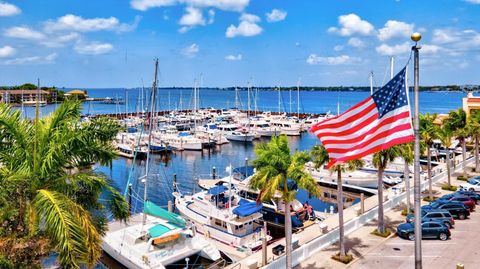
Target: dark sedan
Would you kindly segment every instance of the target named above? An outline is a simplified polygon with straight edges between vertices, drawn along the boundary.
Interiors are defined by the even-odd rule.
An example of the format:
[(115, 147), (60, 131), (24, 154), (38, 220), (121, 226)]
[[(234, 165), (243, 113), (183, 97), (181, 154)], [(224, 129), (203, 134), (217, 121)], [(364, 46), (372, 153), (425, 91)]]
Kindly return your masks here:
[(455, 194), (450, 194), (442, 197), (438, 200), (446, 200), (454, 202), (460, 202), (467, 206), (468, 207), (470, 211), (472, 211), (474, 210), (476, 206), (476, 202), (468, 196)]
[[(422, 239), (433, 238), (437, 238), (443, 241), (447, 240), (451, 234), (449, 228), (441, 222), (432, 221), (422, 222)], [(401, 237), (412, 241), (415, 239), (414, 230), (414, 223), (402, 223), (397, 228), (397, 234)]]
[(480, 203), (480, 194), (474, 192), (462, 190), (460, 190), (456, 192), (452, 195), (461, 195), (466, 196), (474, 200), (477, 205), (479, 205)]
[(469, 208), (462, 203), (460, 202), (455, 202), (444, 200), (436, 200), (427, 205), (423, 206), (422, 205), (422, 210), (439, 209), (443, 209), (449, 211), (451, 215), (461, 220), (465, 219), (470, 215), (470, 211)]

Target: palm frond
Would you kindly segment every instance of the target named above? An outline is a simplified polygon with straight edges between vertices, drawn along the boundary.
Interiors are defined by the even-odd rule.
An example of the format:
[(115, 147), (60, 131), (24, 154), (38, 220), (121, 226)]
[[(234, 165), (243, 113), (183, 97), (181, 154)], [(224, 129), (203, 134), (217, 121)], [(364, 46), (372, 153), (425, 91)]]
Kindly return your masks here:
[(38, 191), (33, 201), (32, 205), (37, 215), (44, 223), (42, 228), (56, 248), (59, 254), (59, 260), (62, 266), (69, 268), (79, 268), (82, 263), (87, 263), (89, 247), (86, 245), (87, 231), (84, 231), (83, 222), (76, 213), (77, 207), (74, 202), (67, 197), (59, 193), (42, 189)]

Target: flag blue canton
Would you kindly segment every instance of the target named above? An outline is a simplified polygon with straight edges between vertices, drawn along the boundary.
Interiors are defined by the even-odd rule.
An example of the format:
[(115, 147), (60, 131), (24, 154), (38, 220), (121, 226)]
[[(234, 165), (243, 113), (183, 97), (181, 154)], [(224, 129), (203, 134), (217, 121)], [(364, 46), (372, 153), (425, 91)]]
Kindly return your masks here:
[(373, 93), (372, 97), (376, 105), (379, 112), (379, 118), (381, 118), (386, 114), (398, 108), (408, 105), (405, 86), (405, 80), (406, 66), (391, 80), (384, 86), (380, 89)]

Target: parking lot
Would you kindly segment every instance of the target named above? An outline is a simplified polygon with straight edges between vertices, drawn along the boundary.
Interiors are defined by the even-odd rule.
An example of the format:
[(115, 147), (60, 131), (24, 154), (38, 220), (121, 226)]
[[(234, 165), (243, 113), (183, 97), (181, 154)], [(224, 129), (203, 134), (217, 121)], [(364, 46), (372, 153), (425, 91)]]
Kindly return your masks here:
[[(470, 214), (470, 218), (466, 220), (455, 220), (455, 228), (450, 230), (452, 234), (450, 239), (446, 241), (427, 239), (422, 240), (423, 267), (440, 269), (455, 268), (458, 262), (464, 264), (466, 268), (480, 268), (480, 208)], [(394, 236), (367, 253), (363, 254), (363, 257), (348, 268), (387, 268), (391, 269), (398, 268), (414, 268), (414, 242), (410, 241)]]

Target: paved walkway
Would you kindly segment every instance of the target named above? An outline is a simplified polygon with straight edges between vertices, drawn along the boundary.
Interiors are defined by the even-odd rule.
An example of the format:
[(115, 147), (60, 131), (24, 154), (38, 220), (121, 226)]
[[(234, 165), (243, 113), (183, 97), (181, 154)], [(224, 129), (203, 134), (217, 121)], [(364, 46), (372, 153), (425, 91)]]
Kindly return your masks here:
[[(413, 243), (399, 238), (393, 234), (387, 239), (369, 234), (376, 228), (376, 220), (375, 220), (355, 231), (346, 237), (346, 248), (350, 254), (354, 254), (355, 260), (348, 265), (332, 260), (331, 256), (338, 253), (338, 244), (334, 244), (321, 251), (294, 268), (330, 268), (334, 269), (347, 268), (413, 268)], [(472, 225), (478, 225), (480, 220), (480, 213), (473, 212), (471, 219), (461, 223), (457, 220), (455, 229), (452, 230), (452, 240), (445, 242), (427, 240), (423, 240), (424, 244), (425, 268), (453, 268), (458, 261), (462, 261), (465, 265), (480, 264), (480, 249), (477, 245), (480, 239), (480, 227), (471, 233), (475, 240), (469, 240)], [(385, 219), (387, 227), (395, 229), (397, 225), (405, 221), (405, 217), (401, 215), (401, 208), (396, 208), (385, 213)], [(446, 178), (433, 186), (436, 197), (450, 192), (441, 190), (441, 186), (442, 182), (446, 182)], [(458, 186), (464, 181), (457, 181), (455, 176), (460, 174), (458, 173), (452, 177), (452, 185)], [(463, 246), (469, 246), (467, 254), (456, 254), (465, 250)], [(472, 163), (467, 171), (471, 171)], [(478, 268), (474, 266), (465, 268)], [(422, 197), (428, 195), (424, 193)]]

